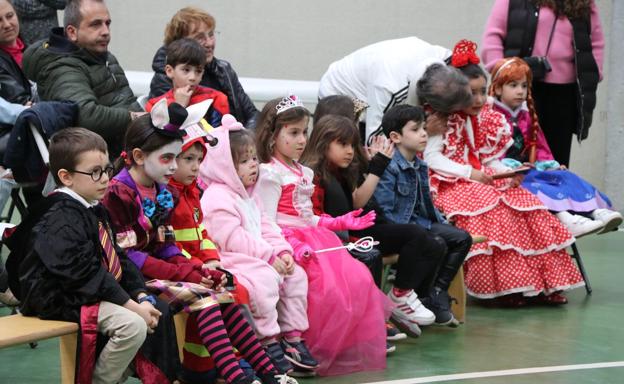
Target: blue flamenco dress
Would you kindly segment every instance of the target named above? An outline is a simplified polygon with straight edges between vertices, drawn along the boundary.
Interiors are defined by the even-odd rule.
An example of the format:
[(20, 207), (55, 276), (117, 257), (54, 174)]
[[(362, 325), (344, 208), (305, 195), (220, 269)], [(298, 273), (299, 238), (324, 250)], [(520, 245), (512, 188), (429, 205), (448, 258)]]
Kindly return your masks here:
[[(539, 198), (542, 203), (550, 210), (556, 212), (570, 211), (579, 212), (590, 212), (600, 208), (611, 209), (612, 204), (609, 198), (594, 186), (574, 173), (567, 170), (561, 170), (558, 162), (554, 158), (543, 133), (539, 129), (536, 141), (536, 157), (535, 168), (530, 170), (525, 176), (521, 185)], [(531, 117), (525, 104), (513, 111), (499, 101), (493, 100), (493, 109), (503, 114), (512, 128), (514, 143), (507, 151), (505, 164), (515, 167), (528, 160), (528, 147), (531, 142), (530, 134), (531, 128)], [(512, 159), (517, 161), (508, 161)]]

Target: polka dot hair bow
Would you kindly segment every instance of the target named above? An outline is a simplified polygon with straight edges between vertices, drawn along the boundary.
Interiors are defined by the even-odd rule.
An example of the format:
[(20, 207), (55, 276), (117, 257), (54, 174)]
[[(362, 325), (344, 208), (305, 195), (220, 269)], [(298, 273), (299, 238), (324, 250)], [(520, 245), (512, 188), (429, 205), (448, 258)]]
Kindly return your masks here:
[(465, 39), (461, 39), (455, 46), (453, 50), (451, 61), (452, 66), (459, 68), (463, 67), (469, 64), (479, 64), (480, 60), (476, 53), (477, 45), (476, 43)]

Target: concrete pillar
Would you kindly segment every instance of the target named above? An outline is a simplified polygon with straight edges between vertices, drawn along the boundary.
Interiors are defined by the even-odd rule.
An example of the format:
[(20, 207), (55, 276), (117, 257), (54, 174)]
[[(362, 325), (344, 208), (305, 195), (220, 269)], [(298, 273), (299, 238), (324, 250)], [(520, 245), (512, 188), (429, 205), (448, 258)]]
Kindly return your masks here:
[(607, 127), (605, 185), (607, 194), (612, 200), (617, 210), (624, 211), (624, 92), (624, 72), (623, 68), (624, 48), (624, 1), (618, 0), (612, 0), (611, 23), (605, 28), (610, 28), (610, 34), (613, 38), (609, 42), (608, 57), (609, 63), (608, 78), (609, 84), (608, 88)]

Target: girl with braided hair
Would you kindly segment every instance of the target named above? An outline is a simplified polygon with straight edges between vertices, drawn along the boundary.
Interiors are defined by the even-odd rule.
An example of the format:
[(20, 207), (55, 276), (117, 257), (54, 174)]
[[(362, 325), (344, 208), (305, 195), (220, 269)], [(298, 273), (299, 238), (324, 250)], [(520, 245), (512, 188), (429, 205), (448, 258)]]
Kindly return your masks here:
[(602, 233), (614, 230), (622, 221), (622, 215), (618, 212), (611, 210), (612, 205), (609, 198), (592, 185), (575, 174), (567, 170), (555, 160), (539, 124), (531, 91), (532, 72), (526, 62), (518, 57), (499, 60), (491, 70), (492, 83), (489, 88), (490, 101), (494, 110), (503, 114), (512, 128), (514, 143), (507, 151), (505, 163), (509, 166), (516, 167), (525, 162), (533, 163), (536, 167), (523, 178), (522, 186), (537, 196), (546, 207), (553, 212), (575, 237), (597, 232)]

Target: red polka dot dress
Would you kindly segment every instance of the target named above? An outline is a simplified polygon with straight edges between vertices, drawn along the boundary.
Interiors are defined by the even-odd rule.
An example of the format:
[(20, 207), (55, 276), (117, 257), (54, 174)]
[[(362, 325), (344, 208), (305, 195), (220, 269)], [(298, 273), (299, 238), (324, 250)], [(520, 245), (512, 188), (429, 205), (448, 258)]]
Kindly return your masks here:
[(510, 130), (503, 116), (486, 105), (477, 118), (459, 114), (450, 115), (448, 124), (449, 128), (443, 136), (431, 138), (424, 156), (431, 169), (431, 185), (437, 207), (459, 227), (474, 235), (484, 235), (489, 239), (485, 242), (473, 245), (464, 264), (465, 280), (468, 293), (474, 297), (486, 299), (516, 293), (532, 296), (542, 293), (548, 294), (583, 286), (584, 282), (578, 270), (565, 250), (575, 240), (568, 231), (532, 193), (520, 187), (509, 187), (509, 179), (496, 180), (490, 185), (469, 180), (471, 169), (478, 169), (490, 175), (506, 170), (498, 160), (512, 143)]

